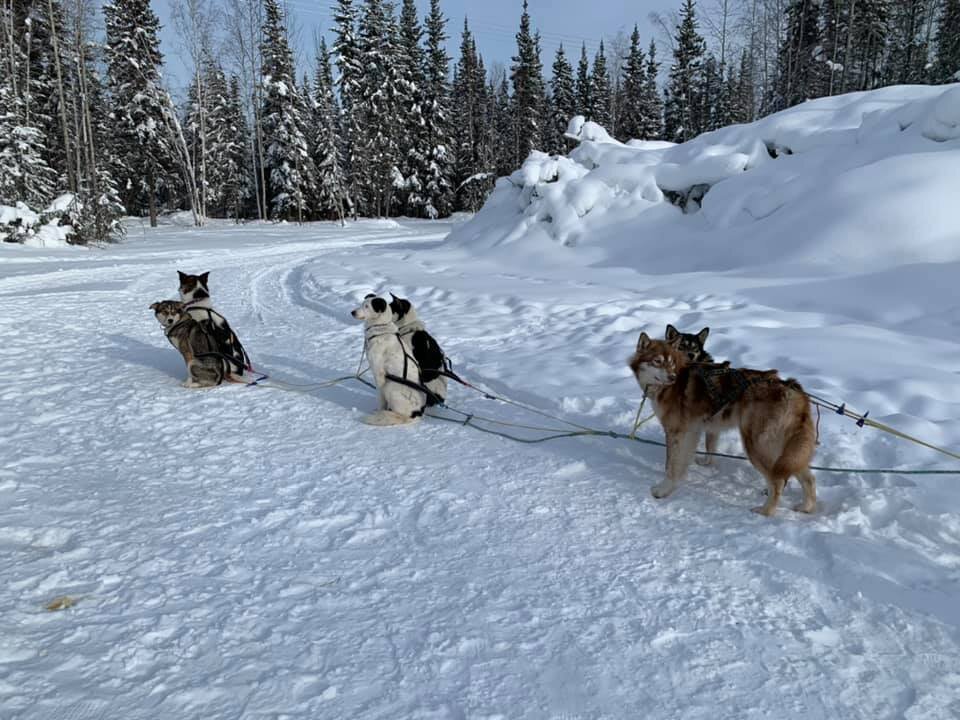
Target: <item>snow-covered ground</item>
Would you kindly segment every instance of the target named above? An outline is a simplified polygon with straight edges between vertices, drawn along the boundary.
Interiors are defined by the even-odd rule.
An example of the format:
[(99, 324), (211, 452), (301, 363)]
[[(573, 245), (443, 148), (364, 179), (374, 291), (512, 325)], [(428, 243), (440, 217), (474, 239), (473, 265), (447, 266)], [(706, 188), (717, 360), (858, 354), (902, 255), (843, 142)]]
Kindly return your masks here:
[[(954, 199), (935, 220), (915, 212), (908, 241), (886, 223), (951, 174), (944, 157), (959, 165), (957, 140), (925, 140), (940, 149), (905, 152), (895, 161), (915, 168), (908, 182), (855, 163), (843, 149), (831, 154), (888, 189), (860, 195), (843, 170), (817, 187), (782, 193), (782, 209), (806, 221), (792, 228), (775, 208), (762, 220), (709, 214), (726, 181), (712, 185), (699, 213), (685, 215), (652, 196), (648, 206), (621, 204), (622, 181), (593, 186), (606, 211), (569, 220), (571, 247), (526, 212), (538, 192), (502, 187), (488, 209), (460, 225), (421, 222), (287, 225), (132, 228), (126, 243), (104, 249), (0, 247), (0, 717), (21, 720), (304, 718), (724, 718), (960, 718), (960, 477), (820, 473), (818, 512), (804, 517), (786, 509), (800, 493), (795, 483), (774, 519), (753, 515), (763, 484), (751, 467), (729, 459), (691, 470), (689, 482), (664, 502), (648, 493), (662, 472), (662, 449), (608, 438), (581, 438), (527, 446), (433, 419), (409, 428), (373, 429), (359, 422), (376, 400), (356, 382), (308, 392), (229, 386), (197, 392), (180, 388), (184, 368), (147, 307), (176, 293), (176, 271), (209, 272), (216, 306), (229, 318), (256, 364), (288, 384), (316, 382), (355, 370), (363, 334), (348, 312), (371, 289), (411, 297), (466, 379), (581, 424), (628, 431), (641, 394), (624, 365), (640, 330), (712, 328), (708, 348), (718, 357), (795, 376), (809, 389), (939, 445), (960, 449), (960, 220)], [(959, 463), (831, 414), (822, 416), (817, 464), (855, 467), (958, 468)], [(827, 259), (814, 249), (834, 229), (823, 201), (844, 186), (853, 194), (837, 224), (878, 214), (868, 263), (849, 260), (866, 233), (830, 245), (846, 261)], [(508, 421), (542, 424), (545, 420), (454, 387), (450, 405)], [(771, 194), (806, 160), (797, 148), (761, 168)], [(63, 595), (77, 600), (68, 610), (48, 611), (44, 606)], [(749, 260), (764, 233), (765, 259)], [(720, 449), (740, 452), (735, 434)], [(929, 174), (917, 153), (931, 153)], [(582, 178), (606, 172), (601, 161)], [(641, 434), (661, 437), (653, 422)]]

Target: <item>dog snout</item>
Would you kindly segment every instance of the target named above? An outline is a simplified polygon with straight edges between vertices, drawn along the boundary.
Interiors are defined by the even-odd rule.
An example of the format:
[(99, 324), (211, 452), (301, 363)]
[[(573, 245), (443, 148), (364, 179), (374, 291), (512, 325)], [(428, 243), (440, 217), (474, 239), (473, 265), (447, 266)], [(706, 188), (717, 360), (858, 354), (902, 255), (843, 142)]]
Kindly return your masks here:
[(352, 311), (351, 310), (351, 315), (355, 318), (359, 318), (359, 314), (358, 316), (359, 311), (360, 310), (356, 309)]

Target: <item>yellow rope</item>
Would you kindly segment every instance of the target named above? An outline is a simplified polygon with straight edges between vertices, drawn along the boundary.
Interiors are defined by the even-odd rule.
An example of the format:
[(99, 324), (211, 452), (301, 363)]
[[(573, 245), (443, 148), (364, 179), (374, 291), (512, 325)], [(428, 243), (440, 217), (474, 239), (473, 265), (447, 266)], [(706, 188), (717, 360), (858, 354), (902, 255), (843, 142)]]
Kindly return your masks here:
[(655, 413), (642, 420), (640, 418), (646, 401), (648, 396), (646, 388), (645, 388), (643, 397), (635, 418), (632, 431), (629, 436), (630, 439), (635, 439), (637, 431), (639, 428), (651, 420), (656, 417)]

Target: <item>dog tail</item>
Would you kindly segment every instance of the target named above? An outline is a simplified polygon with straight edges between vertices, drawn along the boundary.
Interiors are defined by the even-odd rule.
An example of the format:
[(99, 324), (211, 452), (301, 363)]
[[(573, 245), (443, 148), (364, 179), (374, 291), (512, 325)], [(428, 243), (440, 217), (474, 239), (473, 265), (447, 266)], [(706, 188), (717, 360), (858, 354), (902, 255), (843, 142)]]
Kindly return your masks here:
[(411, 423), (418, 420), (420, 416), (414, 417), (405, 416), (388, 410), (379, 411), (363, 418), (363, 422), (369, 425), (376, 426), (391, 426)]
[(791, 476), (804, 472), (808, 469), (816, 448), (816, 432), (810, 408), (809, 401), (804, 394), (802, 398), (802, 408), (795, 420), (779, 457), (773, 465), (773, 476), (781, 477), (785, 480)]

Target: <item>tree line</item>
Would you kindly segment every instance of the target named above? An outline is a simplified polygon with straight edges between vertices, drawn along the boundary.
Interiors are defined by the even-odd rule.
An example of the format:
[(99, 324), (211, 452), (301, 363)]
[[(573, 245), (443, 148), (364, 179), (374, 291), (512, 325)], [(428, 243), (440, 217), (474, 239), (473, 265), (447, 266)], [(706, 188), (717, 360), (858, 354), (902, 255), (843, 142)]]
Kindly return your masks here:
[(497, 178), (516, 169), (533, 149), (559, 154), (569, 147), (564, 135), (571, 116), (584, 114), (620, 139), (685, 141), (714, 128), (750, 121), (812, 98), (902, 83), (940, 83), (960, 80), (960, 0), (717, 0), (705, 10), (686, 0), (675, 17), (652, 17), (662, 37), (642, 40), (638, 29), (601, 42), (591, 58), (584, 43), (570, 55), (561, 43), (554, 52), (549, 81), (545, 78), (540, 37), (523, 0), (515, 52), (508, 66), (486, 66), (467, 19), (460, 30), (459, 56), (454, 64), (445, 49), (449, 31), (439, 0), (433, 0), (421, 22), (413, 0), (335, 0), (331, 43), (317, 39), (309, 74), (298, 69), (290, 38), (298, 28), (275, 0), (176, 0), (174, 23), (192, 74), (184, 103), (176, 103), (163, 82), (158, 20), (148, 0), (109, 0), (100, 13), (92, 0), (0, 0), (0, 206), (21, 202), (38, 211), (65, 192), (74, 198), (66, 212), (76, 242), (104, 241), (118, 235), (124, 213), (149, 217), (153, 225), (162, 211), (189, 210), (198, 226), (208, 217), (297, 221), (392, 216), (436, 218), (481, 207)]

